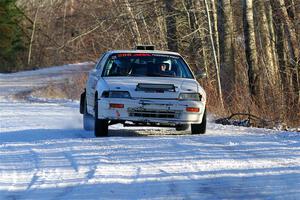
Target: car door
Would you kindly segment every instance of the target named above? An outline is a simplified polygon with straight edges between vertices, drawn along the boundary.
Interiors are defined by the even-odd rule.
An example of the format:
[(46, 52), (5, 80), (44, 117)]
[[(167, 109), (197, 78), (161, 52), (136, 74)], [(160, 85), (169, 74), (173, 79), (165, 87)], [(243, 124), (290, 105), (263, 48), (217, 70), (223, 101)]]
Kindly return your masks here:
[(95, 98), (96, 89), (97, 83), (99, 79), (101, 76), (101, 72), (103, 67), (106, 62), (108, 55), (108, 53), (104, 53), (96, 65), (95, 70), (94, 68), (91, 72), (90, 70), (89, 77), (87, 83), (86, 91), (87, 103), (87, 109), (90, 114), (94, 114)]

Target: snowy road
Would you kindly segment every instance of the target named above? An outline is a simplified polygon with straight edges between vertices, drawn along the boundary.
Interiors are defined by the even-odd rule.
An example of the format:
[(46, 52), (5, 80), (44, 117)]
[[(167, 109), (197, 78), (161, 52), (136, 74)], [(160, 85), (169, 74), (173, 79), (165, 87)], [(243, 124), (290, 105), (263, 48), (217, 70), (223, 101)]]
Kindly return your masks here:
[[(3, 97), (0, 103), (0, 199), (101, 199), (231, 199), (300, 199), (300, 133), (278, 132), (269, 130), (216, 125), (212, 123), (208, 123), (208, 131), (206, 135), (192, 136), (185, 132), (178, 133), (171, 129), (149, 128), (123, 128), (118, 125), (111, 127), (109, 138), (95, 138), (92, 132), (83, 131), (81, 127), (81, 117), (78, 113), (78, 102), (64, 102), (44, 103), (12, 102)], [(1, 74), (0, 81), (6, 96), (11, 91), (18, 91), (20, 88), (9, 83), (9, 79), (5, 78)]]

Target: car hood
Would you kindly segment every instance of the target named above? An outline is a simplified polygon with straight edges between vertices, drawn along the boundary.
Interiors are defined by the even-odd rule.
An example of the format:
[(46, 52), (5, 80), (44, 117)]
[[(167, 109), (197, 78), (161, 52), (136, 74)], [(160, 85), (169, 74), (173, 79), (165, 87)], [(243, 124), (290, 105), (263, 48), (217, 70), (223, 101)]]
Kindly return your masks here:
[[(110, 90), (129, 91), (133, 98), (170, 98), (175, 99), (179, 97), (179, 93), (186, 92), (199, 92), (199, 84), (193, 79), (178, 78), (160, 77), (104, 77), (103, 79), (106, 83), (109, 89)], [(172, 92), (168, 91), (163, 92), (155, 91), (143, 91), (137, 90), (137, 84), (159, 84), (163, 86), (166, 85), (174, 85), (175, 89), (176, 90)]]

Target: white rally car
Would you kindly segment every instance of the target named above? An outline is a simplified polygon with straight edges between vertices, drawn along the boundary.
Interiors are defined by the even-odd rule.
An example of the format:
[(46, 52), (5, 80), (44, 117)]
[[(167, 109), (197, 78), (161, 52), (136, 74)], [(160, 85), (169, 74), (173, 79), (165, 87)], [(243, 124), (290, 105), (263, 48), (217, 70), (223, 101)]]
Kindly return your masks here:
[[(151, 126), (174, 127), (178, 130), (186, 130), (191, 124), (191, 134), (204, 134), (206, 130), (206, 94), (195, 78), (195, 76), (182, 57), (177, 53), (165, 51), (149, 50), (117, 50), (104, 53), (93, 70), (89, 74), (85, 91), (81, 94), (80, 111), (84, 116), (84, 129), (89, 130), (94, 129), (95, 137), (108, 136), (108, 126), (117, 123), (121, 123), (125, 126)], [(88, 122), (92, 120), (93, 126)], [(205, 74), (200, 74), (199, 77)]]

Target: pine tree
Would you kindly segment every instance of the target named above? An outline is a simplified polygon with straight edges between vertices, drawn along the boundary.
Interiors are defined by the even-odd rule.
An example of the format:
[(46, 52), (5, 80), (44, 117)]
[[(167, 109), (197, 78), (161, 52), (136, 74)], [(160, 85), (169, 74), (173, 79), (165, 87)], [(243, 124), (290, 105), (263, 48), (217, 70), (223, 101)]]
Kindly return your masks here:
[(0, 67), (0, 71), (5, 72), (9, 71), (13, 71), (16, 66), (17, 57), (19, 52), (24, 50), (22, 39), (22, 33), (19, 24), (22, 18), (20, 11), (16, 8), (15, 4), (16, 0), (1, 0), (0, 3), (0, 63), (1, 63)]

